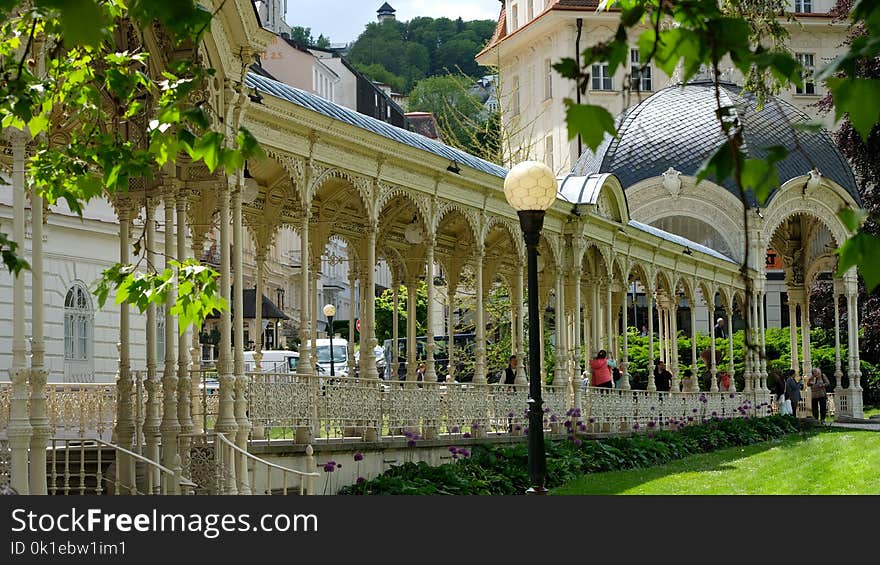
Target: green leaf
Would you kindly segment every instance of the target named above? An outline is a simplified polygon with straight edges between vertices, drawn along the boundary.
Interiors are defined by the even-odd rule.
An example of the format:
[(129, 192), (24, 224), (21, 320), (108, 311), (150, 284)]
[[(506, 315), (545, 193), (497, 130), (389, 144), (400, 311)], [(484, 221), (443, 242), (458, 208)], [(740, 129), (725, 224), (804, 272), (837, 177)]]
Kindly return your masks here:
[(742, 164), (741, 173), (741, 177), (743, 188), (752, 190), (758, 203), (763, 207), (771, 191), (779, 185), (776, 167), (774, 161), (767, 159), (747, 159)]
[(880, 283), (880, 261), (876, 260), (880, 252), (880, 237), (860, 231), (843, 243), (837, 251), (839, 256), (838, 267), (838, 276), (841, 276), (854, 266), (858, 267), (859, 273), (864, 280), (868, 292), (872, 292)]
[(595, 151), (602, 142), (606, 134), (617, 135), (613, 117), (605, 108), (595, 105), (581, 105), (573, 103), (570, 99), (565, 99), (566, 109), (566, 120), (568, 128), (568, 140), (572, 139), (579, 135), (590, 149)]
[[(697, 172), (697, 177), (698, 183), (710, 177), (711, 177), (716, 184), (721, 184), (732, 175), (734, 168), (734, 154), (731, 149), (730, 142), (724, 142), (710, 158), (706, 160)], [(740, 152), (737, 157), (741, 160), (744, 156)]]
[(65, 44), (95, 47), (100, 44), (110, 23), (108, 15), (102, 7), (103, 3), (96, 0), (36, 0), (35, 5), (57, 9), (61, 13), (59, 19)]
[(840, 119), (844, 114), (848, 114), (850, 122), (866, 144), (869, 135), (874, 126), (880, 119), (880, 79), (856, 79), (830, 78), (826, 82), (833, 95), (836, 112), (836, 120)]
[(850, 232), (856, 232), (868, 217), (868, 212), (864, 209), (858, 209), (854, 210), (850, 208), (843, 208), (838, 214), (838, 216)]
[(580, 70), (576, 61), (571, 58), (564, 58), (558, 62), (552, 65), (552, 68), (558, 72), (562, 77), (574, 79), (580, 77)]

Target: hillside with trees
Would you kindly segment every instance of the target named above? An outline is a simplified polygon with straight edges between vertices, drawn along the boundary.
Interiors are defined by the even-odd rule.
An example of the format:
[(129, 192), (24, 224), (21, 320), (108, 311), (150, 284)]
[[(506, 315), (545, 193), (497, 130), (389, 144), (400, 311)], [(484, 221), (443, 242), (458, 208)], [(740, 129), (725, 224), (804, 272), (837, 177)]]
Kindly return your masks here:
[(374, 80), (387, 83), (400, 92), (409, 93), (417, 83), (424, 78), (458, 72), (471, 77), (478, 77), (485, 73), (474, 60), (475, 55), (487, 42), (494, 31), (496, 23), (492, 20), (477, 20), (465, 22), (461, 19), (419, 17), (406, 22), (391, 19), (380, 22), (369, 23), (364, 31), (349, 48), (348, 58), (356, 68)]

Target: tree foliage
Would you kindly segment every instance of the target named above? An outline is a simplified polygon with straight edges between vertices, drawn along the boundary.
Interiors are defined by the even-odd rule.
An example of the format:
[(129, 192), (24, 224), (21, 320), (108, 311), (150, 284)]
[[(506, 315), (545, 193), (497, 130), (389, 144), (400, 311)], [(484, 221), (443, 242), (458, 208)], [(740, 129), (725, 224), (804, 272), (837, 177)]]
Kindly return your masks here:
[(409, 97), (408, 110), (430, 112), (436, 117), (443, 143), (496, 163), (500, 161), (500, 117), (498, 112), (490, 112), (484, 106), (480, 98), (472, 91), (473, 83), (472, 79), (462, 74), (449, 74), (425, 78), (418, 82)]
[(290, 38), (293, 42), (304, 47), (314, 47), (322, 49), (330, 48), (330, 39), (322, 34), (321, 34), (316, 38), (312, 35), (311, 28), (300, 26), (293, 26), (291, 29)]
[[(194, 0), (180, 0), (171, 3), (159, 0), (36, 0), (29, 2), (0, 2), (0, 129), (14, 128), (28, 133), (33, 150), (27, 160), (27, 182), (50, 206), (63, 198), (73, 212), (82, 215), (84, 205), (95, 197), (110, 198), (128, 191), (130, 179), (154, 180), (181, 156), (203, 164), (211, 171), (237, 172), (248, 158), (262, 154), (254, 137), (244, 129), (229, 133), (219, 118), (225, 109), (213, 107), (197, 94), (214, 72), (197, 58), (197, 47), (213, 16)], [(216, 294), (216, 272), (191, 262), (171, 264), (174, 269), (159, 271), (152, 265), (117, 265), (105, 271), (96, 291), (101, 304), (115, 288), (118, 301), (139, 305), (164, 302), (175, 278), (179, 287), (172, 310), (180, 316), (182, 332), (191, 322), (199, 326), (209, 311), (226, 306)], [(175, 57), (159, 71), (146, 44), (130, 50), (129, 24), (147, 30), (156, 22), (163, 27), (175, 47)], [(4, 263), (14, 273), (26, 266), (14, 257), (16, 243), (5, 237), (0, 240)]]
[(370, 23), (349, 49), (349, 58), (356, 67), (374, 80), (388, 83), (403, 92), (409, 92), (419, 80), (428, 77), (457, 72), (473, 77), (481, 76), (482, 72), (474, 59), (476, 54), (487, 42), (494, 31), (495, 22), (490, 20), (465, 21), (458, 19), (418, 17), (406, 22), (392, 19)]

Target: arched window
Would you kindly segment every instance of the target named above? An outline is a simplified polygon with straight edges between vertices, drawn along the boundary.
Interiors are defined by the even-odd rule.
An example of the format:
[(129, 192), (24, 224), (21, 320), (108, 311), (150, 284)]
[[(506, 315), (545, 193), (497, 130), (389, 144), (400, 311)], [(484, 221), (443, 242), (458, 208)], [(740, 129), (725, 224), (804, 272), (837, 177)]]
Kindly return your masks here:
[(65, 300), (64, 334), (65, 344), (65, 360), (74, 361), (86, 361), (91, 360), (92, 354), (93, 321), (94, 315), (90, 298), (86, 289), (81, 283), (75, 282), (68, 290)]

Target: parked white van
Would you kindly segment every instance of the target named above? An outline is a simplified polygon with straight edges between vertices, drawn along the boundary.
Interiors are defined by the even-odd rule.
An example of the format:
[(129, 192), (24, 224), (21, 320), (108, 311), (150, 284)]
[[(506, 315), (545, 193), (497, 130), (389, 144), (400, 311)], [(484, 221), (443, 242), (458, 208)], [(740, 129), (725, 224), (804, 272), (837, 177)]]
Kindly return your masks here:
[[(299, 360), (299, 353), (295, 351), (283, 350), (265, 350), (262, 352), (261, 367), (261, 372), (266, 373), (295, 373)], [(244, 351), (244, 367), (246, 372), (252, 372), (256, 371), (256, 363), (254, 357), (255, 351)]]
[[(349, 376), (348, 359), (348, 343), (346, 339), (334, 337), (332, 341), (333, 351), (333, 362), (334, 376), (341, 377)], [(330, 339), (318, 339), (315, 343), (317, 362), (322, 371), (319, 372), (323, 375), (330, 375)]]

